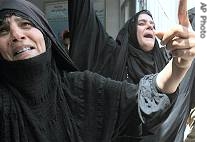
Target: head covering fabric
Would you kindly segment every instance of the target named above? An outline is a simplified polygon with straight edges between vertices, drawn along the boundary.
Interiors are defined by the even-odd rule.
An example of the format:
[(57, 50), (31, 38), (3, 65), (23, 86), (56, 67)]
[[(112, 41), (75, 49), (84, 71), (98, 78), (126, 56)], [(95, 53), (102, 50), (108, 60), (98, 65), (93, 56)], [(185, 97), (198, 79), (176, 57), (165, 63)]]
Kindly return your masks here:
[[(42, 31), (45, 37), (49, 39), (51, 44), (47, 44), (46, 52), (29, 59), (14, 61), (7, 61), (3, 59), (0, 60), (0, 132), (0, 142), (6, 142), (71, 142), (96, 142), (101, 141), (106, 142), (111, 140), (115, 125), (117, 121), (121, 94), (126, 94), (126, 90), (120, 89), (123, 85), (120, 83), (106, 79), (101, 76), (88, 72), (71, 72), (77, 69), (76, 68), (63, 51), (43, 15), (43, 13), (30, 3), (24, 0), (7, 0), (3, 1), (0, 1), (0, 18), (3, 19), (5, 13), (13, 14), (14, 13), (31, 21), (36, 27)], [(133, 108), (136, 101), (137, 86), (133, 85), (128, 92), (131, 104), (128, 103), (129, 108)], [(124, 89), (128, 86), (124, 83)], [(126, 116), (130, 113), (122, 113)], [(122, 102), (126, 102), (128, 100), (122, 100)]]
[[(139, 12), (132, 17), (122, 28), (115, 39), (110, 36), (104, 29), (93, 8), (93, 4), (91, 0), (82, 0), (81, 1), (73, 0), (68, 1), (70, 18), (69, 22), (71, 33), (71, 42), (72, 40), (71, 48), (72, 50), (71, 57), (82, 71), (87, 69), (98, 73), (116, 80), (126, 80), (130, 82), (136, 83), (136, 80), (140, 80), (144, 75), (161, 71), (170, 59), (171, 58), (166, 51), (165, 48), (160, 48), (156, 40), (153, 50), (146, 52), (142, 50), (137, 41), (136, 34), (136, 19), (141, 12)], [(170, 117), (167, 113), (165, 119), (162, 119), (163, 122), (154, 128), (145, 128), (140, 122), (138, 116), (138, 110), (134, 108), (131, 116), (127, 119), (126, 123), (119, 128), (118, 135), (115, 142), (131, 141), (134, 142), (152, 142), (150, 141), (159, 142), (167, 142), (171, 141), (178, 142), (182, 139), (183, 134), (182, 132), (185, 127), (186, 117), (188, 114), (189, 99), (191, 94), (193, 84), (186, 84), (193, 80), (193, 71), (191, 71), (185, 80), (181, 87), (182, 93), (178, 91), (176, 92), (179, 96), (178, 100), (182, 100), (181, 102), (177, 101), (171, 109)], [(150, 15), (152, 17), (146, 9), (143, 13)], [(183, 91), (188, 89), (190, 91)], [(187, 78), (190, 76), (191, 79)]]
[[(127, 31), (128, 29), (129, 36), (128, 34), (129, 42), (132, 46), (133, 46), (137, 48), (139, 47), (139, 43), (137, 39), (137, 30), (138, 19), (140, 14), (145, 14), (149, 15), (152, 19), (153, 21), (153, 19), (152, 15), (150, 11), (145, 9), (146, 10), (142, 10), (138, 12), (133, 16), (131, 18), (129, 21), (129, 25)], [(135, 32), (136, 34), (134, 34)], [(158, 46), (157, 44), (156, 46)]]
[(167, 63), (169, 58), (164, 48), (159, 48), (158, 42), (155, 40), (155, 47), (152, 51), (148, 52), (143, 51), (139, 45), (137, 39), (137, 24), (136, 22), (138, 18), (139, 14), (147, 14), (150, 16), (152, 16), (150, 12), (146, 10), (139, 12), (132, 17), (123, 27), (119, 32), (115, 40), (106, 33), (92, 6), (92, 1), (86, 1), (77, 2), (73, 1), (69, 1), (69, 13), (70, 17), (69, 22), (71, 34), (71, 57), (78, 66), (80, 70), (90, 70), (98, 73), (106, 77), (110, 77), (116, 80), (126, 80), (132, 83), (136, 83), (146, 74), (156, 73), (162, 70), (162, 69)]
[[(55, 58), (57, 58), (56, 61), (59, 61), (58, 66), (69, 71), (73, 71), (78, 70), (76, 66), (69, 57), (68, 55), (60, 44), (56, 38), (56, 37), (53, 31), (50, 27), (44, 15), (44, 13), (31, 3), (27, 1), (23, 0), (4, 0), (0, 1), (0, 17), (1, 19), (5, 17), (2, 16), (6, 13), (17, 13), (21, 16), (32, 22), (38, 29), (42, 31), (42, 33), (48, 37), (51, 40), (53, 48), (52, 48)], [(31, 16), (26, 16), (29, 15)]]
[[(141, 48), (140, 44), (137, 39), (137, 26), (138, 18), (140, 14), (148, 14), (152, 19), (152, 17), (151, 13), (147, 10), (142, 10), (130, 18), (126, 23), (119, 33), (116, 39), (117, 42), (120, 43), (121, 48), (127, 48), (127, 50), (125, 54), (127, 54), (127, 64), (126, 62), (128, 76), (134, 81), (131, 81), (135, 83), (139, 82), (137, 80), (148, 74), (153, 74), (161, 71), (168, 62), (169, 58), (169, 56), (166, 51), (165, 48), (160, 48), (157, 39), (155, 39), (155, 41), (154, 48), (150, 51), (145, 51)], [(125, 32), (121, 32), (121, 31), (123, 31)]]
[[(1, 1), (0, 9), (0, 13), (2, 20), (4, 16), (3, 13), (16, 14), (30, 20), (38, 28), (42, 31), (45, 37), (50, 40), (45, 52), (35, 57), (23, 60), (13, 61), (0, 60), (0, 120), (0, 142), (70, 142), (106, 142), (112, 140), (116, 129), (130, 114), (130, 113), (137, 105), (136, 101), (138, 86), (124, 82), (119, 82), (107, 79), (97, 74), (88, 71), (84, 72), (73, 72), (73, 65), (68, 63), (64, 67), (59, 65), (66, 62), (57, 40), (54, 35), (45, 19), (40, 14), (33, 5), (23, 0), (10, 0), (8, 1)], [(148, 84), (145, 91), (153, 91), (150, 86), (155, 75), (149, 77)], [(164, 94), (163, 100), (169, 103), (169, 98)], [(165, 103), (159, 102), (156, 105), (165, 107)], [(156, 98), (160, 93), (154, 91)], [(158, 116), (163, 114), (157, 110)], [(67, 73), (68, 70), (72, 71)], [(152, 116), (148, 118), (154, 118)]]
[[(130, 113), (137, 106), (137, 93), (140, 94), (137, 85), (124, 82), (119, 82), (105, 78), (97, 74), (88, 71), (84, 72), (66, 72), (67, 69), (57, 63), (61, 63), (56, 56), (61, 56), (55, 40), (53, 35), (52, 31), (48, 30), (49, 25), (46, 22), (46, 27), (39, 27), (36, 22), (32, 20), (32, 23), (41, 29), (45, 37), (50, 39), (52, 44), (47, 44), (46, 52), (31, 58), (23, 60), (13, 61), (0, 60), (0, 119), (0, 141), (3, 142), (74, 142), (107, 142), (113, 140), (115, 136), (115, 130), (121, 126)], [(148, 100), (153, 107), (158, 108), (165, 108), (166, 111), (170, 105), (169, 97), (165, 94), (161, 95), (161, 99), (158, 99), (157, 103), (153, 103), (154, 99), (159, 98), (160, 93), (155, 91), (152, 81), (156, 75), (151, 75), (143, 81), (148, 83), (140, 83), (144, 89), (145, 92), (152, 92), (147, 94), (152, 100)], [(13, 6), (13, 10), (21, 11), (21, 7), (15, 8), (14, 5), (22, 6), (22, 10), (26, 10), (23, 16), (34, 18), (39, 17), (38, 13), (30, 13), (32, 6), (28, 9), (23, 9), (31, 4), (22, 0), (6, 1), (5, 7), (1, 0), (0, 14), (4, 11), (11, 14), (16, 13), (21, 16), (19, 12), (15, 11), (14, 12), (8, 11), (5, 8)], [(158, 116), (162, 115), (162, 109), (156, 109)], [(146, 120), (146, 116), (153, 120), (153, 112), (152, 115), (142, 115)], [(143, 102), (138, 107), (146, 106)], [(65, 64), (65, 60), (62, 57), (62, 60)], [(146, 84), (147, 86), (143, 87)]]
[[(32, 24), (42, 32), (44, 36), (46, 44), (46, 52), (43, 53), (35, 57), (23, 60), (13, 61), (7, 61), (2, 58), (0, 61), (0, 68), (1, 66), (0, 75), (0, 121), (1, 119), (0, 128), (0, 141), (4, 142), (8, 141), (19, 142), (33, 141), (46, 142), (50, 141), (52, 142), (59, 141), (54, 138), (62, 138), (61, 141), (65, 141), (67, 136), (66, 129), (68, 129), (69, 133), (76, 134), (77, 129), (73, 120), (65, 120), (66, 127), (60, 126), (56, 126), (57, 129), (54, 130), (55, 134), (51, 133), (50, 131), (56, 124), (61, 122), (61, 120), (66, 118), (62, 115), (56, 117), (59, 111), (56, 106), (61, 105), (55, 100), (61, 99), (64, 94), (61, 90), (61, 77), (64, 71), (73, 71), (77, 70), (70, 58), (66, 54), (55, 37), (53, 32), (43, 14), (39, 9), (29, 2), (24, 0), (4, 0), (0, 2), (0, 19), (4, 20), (6, 14), (20, 16), (32, 22)], [(75, 134), (71, 139), (74, 140), (80, 138), (79, 136)], [(65, 116), (72, 117), (69, 113)], [(61, 110), (67, 112), (67, 109)], [(62, 104), (66, 105), (68, 104), (64, 103)]]

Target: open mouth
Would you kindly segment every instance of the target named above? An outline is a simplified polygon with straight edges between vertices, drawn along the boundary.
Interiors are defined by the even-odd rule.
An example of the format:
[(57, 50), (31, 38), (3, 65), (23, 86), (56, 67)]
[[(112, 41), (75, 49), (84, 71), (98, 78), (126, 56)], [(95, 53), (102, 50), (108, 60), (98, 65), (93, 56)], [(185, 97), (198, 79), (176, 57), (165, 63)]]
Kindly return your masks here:
[(24, 52), (35, 49), (35, 47), (25, 47), (19, 50), (14, 53), (14, 56), (16, 56)]
[(153, 35), (151, 34), (145, 34), (144, 37), (147, 38), (153, 38)]

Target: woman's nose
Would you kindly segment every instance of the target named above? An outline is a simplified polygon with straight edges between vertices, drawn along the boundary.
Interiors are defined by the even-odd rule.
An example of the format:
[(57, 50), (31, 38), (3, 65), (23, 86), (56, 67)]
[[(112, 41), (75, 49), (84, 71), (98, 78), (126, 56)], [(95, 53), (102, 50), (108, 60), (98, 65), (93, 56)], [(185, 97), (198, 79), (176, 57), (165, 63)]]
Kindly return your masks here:
[(16, 26), (14, 27), (12, 27), (10, 28), (11, 40), (14, 42), (24, 39), (25, 37), (22, 30)]

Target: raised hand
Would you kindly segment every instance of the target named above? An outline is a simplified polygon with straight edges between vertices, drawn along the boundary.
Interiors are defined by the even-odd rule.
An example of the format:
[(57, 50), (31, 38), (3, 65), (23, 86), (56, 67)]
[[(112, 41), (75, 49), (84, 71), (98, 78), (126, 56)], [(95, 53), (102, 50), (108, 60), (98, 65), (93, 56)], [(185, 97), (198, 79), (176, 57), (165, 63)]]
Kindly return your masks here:
[(188, 15), (187, 8), (187, 0), (179, 0), (178, 15), (179, 24), (183, 26), (187, 27), (191, 26)]
[(167, 49), (170, 50), (171, 53), (173, 57), (174, 62), (177, 66), (183, 68), (188, 67), (192, 64), (191, 63), (195, 56), (195, 35), (193, 31), (190, 29), (192, 29), (191, 26), (188, 16), (187, 11), (187, 0), (180, 0), (179, 3), (178, 13), (179, 25), (176, 26), (166, 32), (156, 32), (156, 36), (160, 39), (161, 39), (162, 44), (166, 45)]

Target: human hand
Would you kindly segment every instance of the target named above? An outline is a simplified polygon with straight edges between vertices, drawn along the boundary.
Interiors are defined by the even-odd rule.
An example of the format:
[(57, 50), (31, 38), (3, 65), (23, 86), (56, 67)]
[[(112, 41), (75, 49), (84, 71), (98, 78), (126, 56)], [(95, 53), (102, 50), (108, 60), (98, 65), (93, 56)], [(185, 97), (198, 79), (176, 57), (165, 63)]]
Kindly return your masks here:
[(167, 48), (171, 53), (174, 59), (175, 64), (179, 67), (186, 68), (184, 67), (188, 67), (192, 64), (191, 63), (195, 56), (195, 36), (194, 31), (189, 30), (187, 27), (180, 25), (178, 25), (174, 27), (166, 32), (156, 32), (156, 36), (160, 39), (162, 44), (166, 45)]
[(184, 67), (188, 67), (192, 64), (191, 63), (195, 56), (195, 34), (192, 30), (191, 24), (190, 24), (187, 12), (187, 0), (180, 0), (179, 3), (178, 13), (179, 25), (176, 26), (166, 32), (156, 32), (156, 36), (160, 39), (162, 44), (166, 45), (167, 48), (171, 53), (173, 57), (174, 62), (177, 67), (186, 68)]

